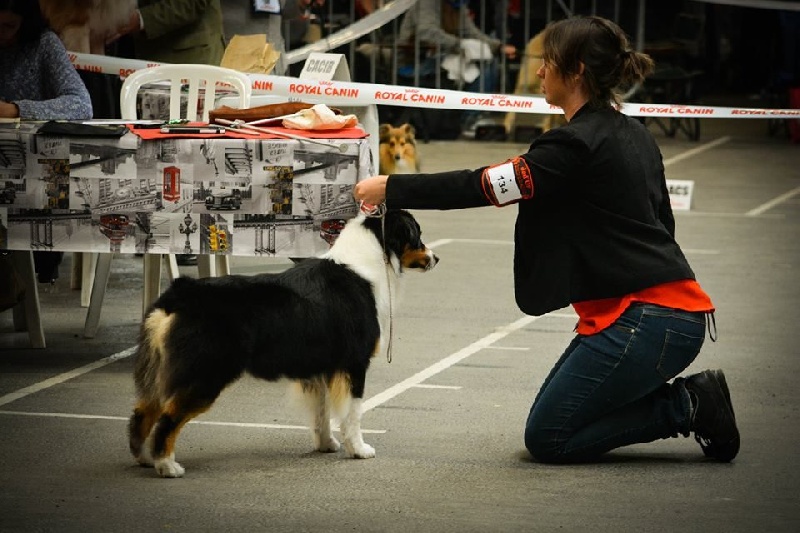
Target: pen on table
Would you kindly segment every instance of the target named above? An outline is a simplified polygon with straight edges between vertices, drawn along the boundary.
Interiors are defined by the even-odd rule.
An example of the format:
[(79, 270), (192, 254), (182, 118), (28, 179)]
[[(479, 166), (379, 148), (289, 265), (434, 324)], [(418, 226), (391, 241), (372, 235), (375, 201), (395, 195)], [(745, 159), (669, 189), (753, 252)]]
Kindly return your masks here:
[(221, 128), (211, 127), (190, 127), (180, 126), (172, 127), (166, 126), (161, 128), (161, 133), (195, 134), (222, 134), (225, 130)]

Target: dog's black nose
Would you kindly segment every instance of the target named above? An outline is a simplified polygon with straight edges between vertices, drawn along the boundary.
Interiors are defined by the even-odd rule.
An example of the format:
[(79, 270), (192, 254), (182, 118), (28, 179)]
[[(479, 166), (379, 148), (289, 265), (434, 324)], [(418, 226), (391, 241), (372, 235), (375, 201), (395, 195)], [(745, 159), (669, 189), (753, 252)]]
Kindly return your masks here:
[(425, 270), (430, 270), (434, 268), (437, 264), (439, 262), (439, 258), (436, 254), (431, 252), (426, 265), (425, 266)]

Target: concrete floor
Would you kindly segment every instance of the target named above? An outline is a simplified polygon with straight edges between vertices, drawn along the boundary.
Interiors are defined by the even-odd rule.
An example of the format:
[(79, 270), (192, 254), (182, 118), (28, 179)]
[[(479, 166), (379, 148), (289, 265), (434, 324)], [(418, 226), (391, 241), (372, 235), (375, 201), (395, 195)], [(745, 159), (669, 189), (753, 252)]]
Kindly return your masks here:
[[(792, 532), (800, 529), (800, 454), (799, 354), (793, 329), (800, 295), (800, 150), (784, 138), (767, 136), (765, 122), (704, 120), (700, 142), (667, 138), (655, 128), (669, 178), (695, 180), (693, 210), (677, 215), (677, 235), (700, 281), (717, 306), (718, 342), (708, 342), (690, 370), (725, 368), (742, 436), (742, 450), (732, 465), (706, 461), (694, 439), (677, 438), (615, 450), (594, 465), (550, 466), (530, 462), (523, 449), (522, 430), (530, 404), (544, 377), (571, 337), (575, 316), (568, 308), (537, 319), (526, 318), (514, 306), (511, 273), (514, 208), (415, 213), (442, 262), (432, 273), (408, 275), (402, 303), (395, 316), (393, 361), (375, 360), (367, 379), (365, 439), (377, 448), (377, 458), (358, 462), (342, 454), (314, 454), (303, 414), (287, 399), (285, 386), (244, 379), (225, 392), (213, 409), (183, 430), (176, 452), (187, 472), (183, 479), (164, 480), (134, 463), (127, 450), (126, 427), (133, 395), (131, 347), (135, 345), (140, 311), (141, 259), (128, 255), (116, 259), (96, 339), (81, 338), (85, 310), (79, 306), (79, 293), (68, 288), (67, 263), (57, 284), (41, 292), (47, 349), (29, 350), (25, 333), (13, 332), (10, 311), (0, 316), (0, 531), (293, 531), (403, 531), (434, 532), (575, 531)], [(507, 143), (435, 142), (419, 145), (425, 172), (500, 162), (525, 150), (525, 145)], [(286, 262), (234, 257), (233, 270), (242, 274), (286, 267)]]

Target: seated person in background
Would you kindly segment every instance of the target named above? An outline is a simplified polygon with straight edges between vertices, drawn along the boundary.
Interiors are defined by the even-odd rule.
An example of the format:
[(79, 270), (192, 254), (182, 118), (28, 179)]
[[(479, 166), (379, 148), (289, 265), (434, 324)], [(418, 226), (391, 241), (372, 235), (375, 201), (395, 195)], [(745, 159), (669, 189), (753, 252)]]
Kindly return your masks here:
[[(499, 76), (496, 55), (502, 53), (512, 60), (516, 55), (516, 48), (512, 45), (505, 45), (499, 40), (486, 35), (475, 24), (470, 15), (467, 0), (419, 0), (417, 4), (406, 12), (399, 30), (398, 43), (402, 48), (399, 62), (401, 66), (399, 72), (402, 76), (413, 77), (415, 68), (414, 53), (416, 36), (418, 35), (424, 58), (418, 68), (419, 76), (427, 76), (434, 75), (444, 56), (462, 53), (462, 40), (470, 39), (486, 43), (494, 56), (491, 61), (480, 61), (480, 75), (472, 81), (464, 84), (463, 91), (491, 93), (497, 91)], [(478, 112), (471, 111), (464, 114), (465, 127), (478, 118)], [(436, 49), (440, 50), (441, 56), (436, 56)]]
[(80, 120), (92, 118), (92, 107), (89, 93), (71, 62), (61, 41), (47, 26), (40, 12), (38, 2), (30, 0), (0, 0), (0, 100), (0, 117), (45, 120), (55, 119)]
[[(16, 118), (38, 120), (85, 120), (93, 118), (93, 111), (90, 96), (82, 80), (73, 66), (59, 37), (49, 29), (40, 11), (38, 2), (31, 0), (0, 0), (0, 103), (0, 118)], [(34, 257), (39, 282), (54, 282), (58, 277), (58, 267), (63, 256), (63, 252), (37, 252)]]

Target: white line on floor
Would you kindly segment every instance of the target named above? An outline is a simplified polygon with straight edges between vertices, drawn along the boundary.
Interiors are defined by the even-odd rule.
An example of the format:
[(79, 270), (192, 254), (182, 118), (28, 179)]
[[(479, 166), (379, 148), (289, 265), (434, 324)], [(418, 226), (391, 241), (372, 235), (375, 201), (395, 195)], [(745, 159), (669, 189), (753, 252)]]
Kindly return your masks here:
[(663, 163), (665, 167), (669, 165), (683, 160), (723, 144), (729, 141), (732, 138), (728, 136), (724, 136), (686, 151), (664, 160)]
[(73, 378), (92, 371), (127, 357), (135, 353), (137, 347), (134, 346), (127, 349), (102, 359), (67, 372), (58, 375), (12, 393), (0, 397), (0, 406), (10, 403), (24, 397), (64, 382)]
[(510, 240), (501, 240), (479, 239), (459, 238), (454, 239), (441, 239), (440, 241), (436, 241), (437, 245), (441, 246), (441, 245), (450, 243), (454, 242), (463, 243), (493, 245), (512, 245), (515, 243)]
[[(745, 213), (715, 212), (691, 211), (674, 211), (674, 215), (677, 217), (682, 216), (711, 218), (745, 218), (749, 216)], [(782, 214), (760, 214), (760, 218), (782, 219), (786, 217)]]
[[(480, 244), (503, 245), (514, 246), (514, 241), (493, 240), (471, 239), (462, 239), (458, 238), (452, 239), (447, 239), (441, 239), (434, 242), (427, 246), (432, 249), (436, 247), (440, 247), (447, 244), (456, 243)], [(699, 254), (719, 254), (720, 250), (692, 249), (684, 249), (684, 253)], [(746, 216), (738, 213), (736, 216), (741, 217)]]
[(800, 193), (800, 187), (796, 187), (796, 188), (765, 203), (747, 212), (745, 215), (751, 217), (758, 216), (775, 206), (788, 200), (799, 193)]
[(689, 249), (685, 248), (684, 247), (683, 252), (687, 254), (710, 255), (716, 255), (721, 254), (719, 250), (694, 249)]
[(412, 387), (418, 388), (429, 389), (437, 389), (454, 390), (458, 390), (462, 388), (461, 386), (450, 386), (442, 385), (422, 384), (417, 384)]
[[(57, 418), (78, 419), (92, 420), (93, 419), (101, 420), (128, 421), (128, 417), (66, 413), (26, 412), (0, 410), (0, 415), (6, 415)], [(310, 427), (297, 425), (266, 424), (260, 423), (244, 423), (195, 420), (191, 420), (189, 424), (199, 425), (264, 429), (291, 430), (305, 430), (310, 431)], [(386, 430), (378, 430), (362, 429), (362, 433), (382, 434), (386, 433)], [(336, 425), (332, 428), (337, 430)]]
[(486, 348), (488, 349), (506, 351), (528, 351), (531, 349), (528, 347), (512, 347), (494, 346), (490, 346)]
[(392, 399), (410, 388), (420, 384), (435, 375), (449, 368), (477, 352), (504, 338), (510, 334), (526, 326), (540, 317), (525, 316), (505, 326), (500, 327), (494, 332), (464, 348), (444, 358), (403, 381), (368, 399), (363, 404), (363, 412), (368, 411)]

